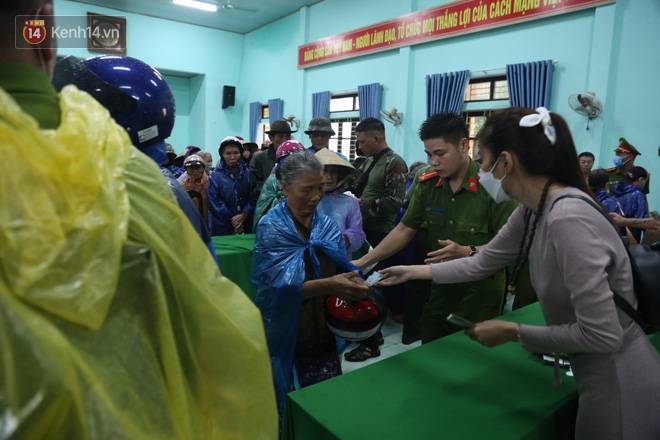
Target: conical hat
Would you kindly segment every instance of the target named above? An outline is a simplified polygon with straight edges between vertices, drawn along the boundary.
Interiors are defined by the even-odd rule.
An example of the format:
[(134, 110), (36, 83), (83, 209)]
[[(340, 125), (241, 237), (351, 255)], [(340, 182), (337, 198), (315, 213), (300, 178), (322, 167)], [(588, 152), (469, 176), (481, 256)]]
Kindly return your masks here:
[(336, 153), (332, 151), (327, 148), (323, 148), (315, 153), (316, 156), (323, 166), (337, 166), (349, 168), (351, 170), (355, 169), (349, 162), (342, 158)]

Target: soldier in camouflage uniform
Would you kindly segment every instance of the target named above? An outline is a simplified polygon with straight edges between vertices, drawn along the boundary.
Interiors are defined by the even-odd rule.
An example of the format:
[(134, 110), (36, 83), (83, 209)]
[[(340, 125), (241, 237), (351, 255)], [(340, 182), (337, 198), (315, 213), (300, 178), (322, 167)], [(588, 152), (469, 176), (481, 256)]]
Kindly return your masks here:
[[(356, 126), (357, 139), (363, 152), (368, 159), (361, 163), (358, 169), (362, 173), (353, 191), (355, 195), (359, 198), (364, 230), (368, 241), (372, 246), (376, 246), (393, 228), (395, 219), (403, 203), (405, 192), (405, 180), (407, 169), (405, 161), (387, 146), (384, 127), (382, 122), (374, 118), (366, 118)], [(345, 355), (347, 361), (361, 361), (380, 355), (379, 346), (382, 341), (382, 336), (379, 331), (378, 334), (364, 342), (360, 346)], [(390, 309), (397, 313), (402, 313), (402, 287), (395, 285), (396, 289), (387, 288), (382, 290), (388, 302)], [(387, 265), (401, 263), (397, 260), (389, 260)]]

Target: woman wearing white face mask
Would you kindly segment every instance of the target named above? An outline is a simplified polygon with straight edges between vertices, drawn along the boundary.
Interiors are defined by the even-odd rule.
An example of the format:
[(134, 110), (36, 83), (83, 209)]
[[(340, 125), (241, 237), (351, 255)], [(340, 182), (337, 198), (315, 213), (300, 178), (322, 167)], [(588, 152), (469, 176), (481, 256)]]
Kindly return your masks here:
[(617, 232), (603, 215), (587, 203), (591, 197), (579, 168), (573, 141), (565, 120), (541, 107), (535, 112), (527, 109), (511, 108), (492, 115), (480, 133), (479, 140), (483, 160), (480, 183), (496, 201), (513, 198), (521, 204), (495, 238), (473, 257), (424, 266), (400, 266), (382, 270), (382, 285), (397, 284), (412, 279), (432, 279), (437, 283), (454, 283), (478, 280), (515, 262), (513, 281), (515, 285), (515, 273), (528, 258), (532, 281), (538, 295), (547, 326), (532, 326), (503, 321), (485, 321), (466, 331), (470, 337), (486, 346), (493, 346), (508, 342), (519, 342), (530, 352), (568, 353), (574, 373), (580, 398), (576, 432), (577, 439), (660, 439), (660, 357), (637, 324), (614, 303), (615, 293), (637, 308), (629, 259)]

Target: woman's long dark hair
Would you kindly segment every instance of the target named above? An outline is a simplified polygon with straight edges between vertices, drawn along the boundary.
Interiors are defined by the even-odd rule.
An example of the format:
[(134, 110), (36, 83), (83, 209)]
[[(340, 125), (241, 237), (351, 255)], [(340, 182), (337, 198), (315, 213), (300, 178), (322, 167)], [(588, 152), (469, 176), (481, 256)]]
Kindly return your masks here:
[(556, 141), (553, 145), (544, 134), (544, 128), (541, 123), (532, 127), (520, 127), (520, 120), (525, 116), (535, 113), (533, 109), (515, 107), (495, 112), (486, 122), (477, 137), (480, 148), (488, 150), (494, 161), (505, 150), (516, 156), (520, 164), (528, 174), (535, 176), (543, 176), (549, 179), (544, 187), (536, 211), (526, 209), (524, 217), (524, 230), (519, 248), (515, 266), (509, 277), (508, 290), (513, 294), (519, 273), (529, 255), (536, 229), (543, 212), (551, 184), (556, 183), (577, 188), (590, 195), (592, 194), (580, 169), (577, 154), (572, 136), (564, 119), (556, 113), (549, 113), (556, 132)]
[(546, 176), (558, 183), (577, 188), (585, 192), (590, 193), (583, 175), (579, 167), (579, 163), (573, 139), (569, 129), (564, 119), (556, 113), (550, 113), (552, 122), (556, 131), (556, 141), (554, 145), (546, 138), (542, 124), (532, 127), (522, 127), (518, 124), (524, 116), (535, 113), (533, 109), (521, 108), (509, 108), (494, 113), (486, 122), (477, 137), (480, 148), (485, 148), (491, 152), (493, 158), (497, 158), (504, 150), (515, 154), (522, 166), (528, 174), (538, 176)]

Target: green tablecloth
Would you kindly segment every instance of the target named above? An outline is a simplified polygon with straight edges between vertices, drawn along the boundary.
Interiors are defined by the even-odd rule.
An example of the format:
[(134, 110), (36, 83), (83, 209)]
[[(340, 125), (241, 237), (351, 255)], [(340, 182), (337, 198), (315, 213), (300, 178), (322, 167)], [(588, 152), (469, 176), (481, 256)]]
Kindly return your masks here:
[(219, 260), (222, 274), (234, 282), (252, 299), (254, 294), (254, 289), (250, 281), (252, 273), (252, 251), (254, 246), (255, 234), (245, 234), (241, 235), (217, 236), (212, 238), (214, 248)]
[[(557, 388), (552, 386), (552, 367), (542, 363), (540, 359), (524, 351), (519, 344), (510, 343), (490, 349), (477, 344), (461, 332), (333, 379), (289, 394), (287, 405), (287, 434), (289, 439), (407, 439), (503, 439), (572, 438), (577, 401), (577, 394), (573, 380), (562, 373), (565, 382)], [(537, 303), (508, 314), (504, 319), (532, 324), (544, 324), (539, 307)]]

